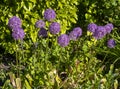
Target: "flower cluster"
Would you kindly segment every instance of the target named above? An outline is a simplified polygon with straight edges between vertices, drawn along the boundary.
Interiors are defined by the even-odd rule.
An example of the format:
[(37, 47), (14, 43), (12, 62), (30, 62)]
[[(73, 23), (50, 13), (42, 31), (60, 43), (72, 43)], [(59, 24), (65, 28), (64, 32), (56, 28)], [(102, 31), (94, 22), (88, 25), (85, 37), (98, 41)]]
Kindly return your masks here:
[(56, 14), (54, 10), (50, 9), (47, 9), (44, 13), (44, 18), (49, 21), (51, 21), (55, 19), (56, 18)]
[(106, 33), (109, 33), (107, 34), (111, 33), (112, 29), (114, 28), (113, 25), (114, 24), (109, 23), (104, 26), (106, 30)]
[(18, 39), (22, 40), (25, 36), (24, 30), (21, 28), (17, 28), (12, 32), (12, 37), (16, 40), (20, 40)]
[[(104, 26), (98, 26), (94, 23), (90, 23), (87, 28), (88, 30), (88, 31), (92, 32), (94, 38), (98, 39), (102, 39), (106, 34), (110, 34), (114, 27), (112, 23), (109, 23)], [(108, 39), (107, 46), (110, 48), (114, 48), (114, 47), (116, 44), (114, 39), (110, 39), (109, 41)]]
[(90, 23), (87, 28), (89, 31), (94, 33), (97, 28), (97, 25), (94, 23)]
[(39, 20), (35, 23), (35, 27), (38, 28), (44, 28), (45, 26), (45, 22), (43, 20)]
[(109, 23), (104, 26), (98, 26), (94, 23), (91, 23), (89, 24), (87, 30), (88, 28), (88, 31), (92, 32), (94, 37), (97, 39), (99, 39), (103, 38), (106, 34), (110, 34), (113, 28), (114, 28), (112, 23)]
[(110, 48), (114, 48), (116, 44), (115, 40), (113, 39), (109, 39), (107, 43), (107, 46)]
[(8, 24), (8, 26), (11, 28), (9, 29), (19, 28), (17, 27), (21, 28), (22, 23), (20, 19), (21, 18), (19, 18), (15, 16), (14, 16), (10, 18)]
[[(40, 20), (36, 21), (35, 26), (35, 27), (40, 29), (38, 32), (38, 36), (41, 37), (47, 37), (48, 33), (47, 35), (48, 30), (50, 33), (54, 35), (59, 33), (60, 31), (60, 24), (57, 22), (51, 22), (52, 21), (56, 18), (56, 14), (54, 10), (50, 9), (46, 9), (44, 13), (44, 20)], [(47, 29), (49, 30), (45, 29), (46, 21), (50, 22), (50, 24), (49, 29)]]
[(50, 24), (49, 29), (51, 34), (56, 34), (60, 32), (60, 24), (56, 22), (54, 22)]
[[(57, 34), (59, 33), (61, 28), (59, 23), (57, 22), (52, 21), (56, 18), (56, 14), (54, 10), (50, 9), (46, 9), (44, 13), (44, 20), (40, 20), (36, 21), (35, 26), (35, 27), (41, 29), (38, 32), (38, 36), (41, 37), (47, 37), (48, 35), (48, 31), (53, 35)], [(94, 23), (90, 23), (87, 28), (88, 30), (89, 31), (90, 31), (95, 39), (99, 39), (103, 38), (106, 34), (110, 34), (113, 29), (114, 28), (112, 23), (109, 23), (104, 26), (99, 26)], [(23, 40), (23, 39), (25, 36), (24, 30), (22, 28), (22, 23), (20, 19), (21, 18), (19, 18), (15, 16), (13, 16), (13, 17), (9, 19), (8, 25), (10, 28), (11, 30), (12, 28), (12, 37), (16, 40)], [(57, 38), (58, 42), (58, 44), (62, 47), (64, 47), (68, 45), (70, 40), (76, 41), (78, 38), (82, 36), (82, 29), (80, 27), (76, 27), (68, 34), (62, 34)], [(115, 45), (115, 40), (111, 39), (109, 40), (108, 41), (107, 45), (109, 48), (113, 48)], [(47, 22), (51, 24), (48, 26), (48, 30), (47, 31), (45, 24), (46, 26), (46, 21), (49, 21)]]
[(74, 28), (70, 33), (69, 36), (70, 40), (77, 40), (82, 34), (82, 29), (79, 27)]
[(102, 26), (97, 26), (97, 28), (93, 34), (93, 35), (96, 39), (100, 39), (104, 37), (106, 35), (106, 31), (104, 27)]
[(41, 28), (38, 32), (38, 36), (41, 37), (47, 37), (47, 30), (45, 28)]
[(67, 34), (63, 34), (59, 36), (58, 39), (58, 44), (62, 47), (64, 47), (68, 45), (70, 40), (68, 35)]
[(12, 28), (12, 37), (16, 40), (23, 40), (23, 39), (25, 36), (24, 30), (21, 28), (22, 24), (20, 18), (19, 18), (15, 16), (14, 16), (10, 18), (8, 24), (8, 25), (10, 28), (11, 30)]
[(58, 44), (62, 47), (64, 47), (68, 45), (70, 40), (74, 40), (74, 41), (78, 39), (82, 34), (82, 29), (80, 27), (77, 27), (73, 28), (73, 30), (67, 35), (68, 34), (63, 34), (58, 37)]

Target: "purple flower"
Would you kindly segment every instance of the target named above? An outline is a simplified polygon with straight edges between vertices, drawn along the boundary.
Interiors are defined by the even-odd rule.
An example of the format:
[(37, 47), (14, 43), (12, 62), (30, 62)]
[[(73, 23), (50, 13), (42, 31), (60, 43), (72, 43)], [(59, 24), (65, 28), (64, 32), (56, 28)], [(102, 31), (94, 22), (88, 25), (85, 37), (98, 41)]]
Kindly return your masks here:
[(106, 35), (106, 31), (104, 26), (98, 26), (94, 33), (93, 32), (93, 36), (97, 39), (100, 39), (104, 37)]
[(93, 23), (90, 23), (87, 28), (88, 30), (89, 31), (94, 33), (97, 28), (97, 25)]
[(114, 27), (112, 23), (108, 23), (107, 25), (109, 25), (112, 30)]
[(45, 26), (45, 22), (43, 20), (39, 20), (35, 23), (35, 27), (38, 28), (43, 28)]
[(114, 48), (114, 47), (116, 44), (115, 40), (113, 39), (109, 39), (107, 43), (107, 46), (110, 48)]
[(15, 16), (14, 16), (10, 18), (8, 24), (8, 26), (12, 29), (16, 28), (17, 27), (21, 28), (22, 23), (20, 19), (21, 18), (19, 18)]
[(70, 32), (69, 36), (70, 40), (75, 40), (82, 35), (82, 29), (79, 27), (77, 27), (73, 29), (74, 30)]
[(70, 40), (68, 35), (64, 34), (63, 34), (59, 36), (58, 39), (58, 44), (62, 47), (64, 47), (68, 45)]
[(45, 28), (41, 28), (38, 33), (38, 36), (43, 37), (47, 37), (47, 30)]
[(108, 34), (112, 31), (113, 27), (113, 24), (111, 23), (109, 23), (104, 26), (106, 30), (106, 31)]
[(13, 29), (12, 36), (14, 39), (15, 40), (23, 40), (23, 39), (25, 36), (24, 30), (21, 28), (16, 28), (14, 31)]
[(50, 25), (49, 29), (51, 34), (56, 34), (60, 32), (60, 24), (56, 22), (54, 22)]
[(44, 18), (49, 21), (50, 21), (56, 18), (56, 14), (54, 10), (50, 9), (47, 9), (44, 13)]

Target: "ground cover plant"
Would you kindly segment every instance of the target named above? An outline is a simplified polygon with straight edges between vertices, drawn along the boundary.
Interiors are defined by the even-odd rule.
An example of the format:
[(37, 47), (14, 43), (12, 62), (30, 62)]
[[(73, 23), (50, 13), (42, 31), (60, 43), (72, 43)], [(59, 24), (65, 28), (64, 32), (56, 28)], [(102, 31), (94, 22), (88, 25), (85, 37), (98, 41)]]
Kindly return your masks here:
[(24, 0), (0, 0), (0, 31), (1, 29), (0, 36), (0, 88), (3, 89), (119, 89), (120, 85), (120, 78), (119, 74), (120, 72), (119, 61), (120, 57), (119, 55), (120, 49), (119, 16), (119, 11), (118, 13), (120, 1), (110, 0), (97, 1), (95, 0), (63, 0), (59, 1), (53, 0), (28, 0), (30, 1)]

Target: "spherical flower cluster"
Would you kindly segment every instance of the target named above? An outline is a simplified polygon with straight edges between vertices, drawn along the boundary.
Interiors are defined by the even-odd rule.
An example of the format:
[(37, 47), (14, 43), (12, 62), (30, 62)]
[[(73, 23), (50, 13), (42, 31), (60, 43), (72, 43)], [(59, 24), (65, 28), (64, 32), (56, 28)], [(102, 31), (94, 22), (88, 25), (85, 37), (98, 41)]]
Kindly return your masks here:
[(38, 33), (38, 36), (41, 37), (47, 37), (47, 30), (45, 28), (41, 28)]
[(109, 23), (104, 26), (106, 30), (106, 34), (107, 32), (108, 34), (112, 31), (113, 27), (113, 24), (111, 23)]
[(52, 22), (54, 23), (50, 24), (49, 29), (51, 34), (56, 34), (60, 32), (60, 24), (56, 22)]
[(21, 20), (19, 20), (21, 19), (15, 16), (14, 16), (10, 18), (8, 24), (8, 25), (12, 30), (12, 37), (16, 40), (23, 40), (23, 39), (25, 36), (24, 30), (21, 28), (22, 24)]
[(113, 39), (109, 39), (107, 43), (107, 46), (110, 48), (114, 48), (116, 44), (115, 40)]
[(104, 27), (105, 26), (98, 26), (94, 33), (93, 32), (93, 36), (97, 39), (100, 39), (104, 37), (106, 35), (106, 31)]
[(88, 30), (89, 31), (93, 33), (94, 33), (97, 28), (97, 25), (93, 23), (90, 23), (87, 28)]
[(107, 34), (108, 34), (112, 31), (113, 27), (113, 24), (111, 23), (109, 23), (104, 26), (97, 26), (96, 24), (92, 23), (90, 23), (87, 28), (88, 30), (88, 31), (92, 32), (93, 36), (97, 39), (101, 39), (102, 38)]
[(44, 28), (45, 24), (46, 23), (42, 20), (38, 20), (35, 24), (35, 27), (38, 28)]
[(78, 36), (79, 38), (82, 34), (82, 29), (79, 27), (77, 27), (73, 29), (74, 30), (70, 32), (69, 36), (70, 40), (74, 40), (78, 39)]
[(58, 39), (58, 44), (62, 47), (64, 47), (68, 45), (70, 40), (68, 35), (64, 34), (63, 34), (59, 36)]
[(115, 28), (114, 27), (112, 23), (108, 23), (107, 25), (110, 26), (111, 29)]
[(44, 18), (49, 21), (50, 21), (56, 18), (56, 14), (54, 10), (50, 9), (47, 9), (44, 13)]
[(15, 28), (15, 29), (12, 33), (12, 37), (16, 40), (23, 40), (23, 39), (25, 36), (24, 30), (23, 29), (18, 27), (19, 28)]
[(15, 16), (14, 16), (10, 18), (8, 24), (8, 25), (10, 28), (11, 29), (17, 28), (17, 27), (21, 28), (22, 23), (21, 22), (20, 18), (19, 18)]

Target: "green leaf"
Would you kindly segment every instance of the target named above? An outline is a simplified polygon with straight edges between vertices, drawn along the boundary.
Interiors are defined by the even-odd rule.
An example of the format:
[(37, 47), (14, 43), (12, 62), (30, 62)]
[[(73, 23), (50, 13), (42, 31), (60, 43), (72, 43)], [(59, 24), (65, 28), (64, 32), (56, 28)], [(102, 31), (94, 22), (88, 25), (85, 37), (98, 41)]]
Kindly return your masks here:
[(28, 74), (27, 73), (26, 77), (29, 81), (29, 82), (31, 86), (33, 80), (31, 76)]
[(10, 82), (10, 80), (6, 80), (3, 86), (2, 85), (2, 89), (14, 89), (14, 86), (13, 88)]
[(36, 0), (29, 0), (35, 4), (36, 2)]
[(29, 81), (25, 80), (25, 85), (26, 89), (32, 89), (32, 88), (28, 82)]
[(82, 50), (85, 52), (89, 51), (88, 50), (88, 46), (87, 45), (83, 45)]
[(71, 18), (70, 21), (74, 23), (76, 23), (76, 20), (73, 18)]

